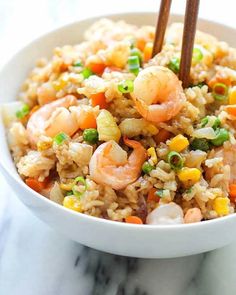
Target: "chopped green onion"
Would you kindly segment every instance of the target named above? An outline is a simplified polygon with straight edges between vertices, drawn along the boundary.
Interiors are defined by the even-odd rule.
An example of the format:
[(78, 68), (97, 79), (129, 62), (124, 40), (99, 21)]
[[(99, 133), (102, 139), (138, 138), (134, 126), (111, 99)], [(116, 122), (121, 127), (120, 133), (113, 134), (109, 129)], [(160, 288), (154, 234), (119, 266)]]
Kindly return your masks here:
[(206, 85), (208, 85), (204, 82), (206, 81), (201, 81), (203, 82), (200, 82), (196, 84), (192, 84), (188, 87), (197, 87), (201, 88)]
[(64, 141), (67, 139), (68, 139), (68, 135), (62, 132), (58, 134), (53, 138), (53, 141), (58, 145), (59, 145)]
[[(72, 191), (75, 196), (80, 198), (86, 191), (88, 187), (86, 180), (84, 179), (85, 178), (80, 176), (74, 179), (76, 180), (74, 181), (75, 185), (73, 186)], [(76, 189), (77, 183), (80, 183), (78, 182), (82, 183), (83, 186), (84, 184), (84, 190), (81, 192), (77, 191)]]
[(225, 141), (229, 140), (229, 133), (226, 129), (222, 128), (216, 130), (216, 138), (212, 139), (211, 142), (214, 146), (221, 146)]
[(180, 170), (183, 166), (183, 161), (184, 163), (183, 159), (179, 153), (174, 151), (170, 151), (172, 152), (169, 152), (167, 156), (167, 160), (170, 165), (172, 169), (176, 170)]
[(82, 72), (82, 74), (84, 78), (85, 79), (89, 78), (91, 75), (95, 75), (94, 74), (90, 69), (86, 68), (84, 68)]
[(212, 127), (215, 131), (219, 126), (220, 128), (221, 123), (220, 119), (217, 117), (215, 120), (214, 125), (213, 123)]
[(131, 42), (130, 43), (130, 48), (133, 49), (134, 48), (136, 44), (136, 40), (135, 39), (131, 39), (127, 41)]
[(192, 61), (193, 63), (197, 63), (201, 61), (203, 57), (203, 55), (202, 51), (198, 48), (195, 47), (193, 50), (192, 57)]
[[(212, 126), (211, 127), (215, 130), (220, 126), (221, 122), (219, 118), (217, 116)], [(209, 120), (209, 116), (204, 117), (201, 121), (201, 127), (204, 127), (208, 124)]]
[(201, 82), (200, 82), (197, 84), (193, 86), (201, 87), (200, 88), (206, 85), (208, 85), (203, 81)]
[(202, 128), (206, 126), (207, 125), (209, 121), (209, 117), (207, 116), (208, 117), (204, 117), (201, 121), (201, 126)]
[(142, 165), (142, 170), (145, 174), (149, 174), (154, 168), (154, 166), (153, 166), (147, 162), (143, 162), (145, 163)]
[(212, 94), (215, 99), (219, 101), (222, 101), (226, 99), (228, 95), (228, 86), (222, 83), (217, 83), (215, 84), (214, 85), (212, 90)]
[(97, 130), (93, 128), (88, 128), (90, 129), (85, 129), (83, 132), (83, 139), (87, 142), (92, 143), (90, 144), (95, 144), (98, 140), (98, 132)]
[(125, 80), (121, 82), (118, 85), (118, 90), (122, 93), (128, 93), (133, 92), (134, 87), (133, 85), (133, 81), (131, 80)]
[(210, 148), (210, 146), (208, 140), (204, 138), (195, 138), (190, 144), (190, 148), (193, 150), (199, 150), (207, 152)]
[(128, 59), (128, 63), (129, 71), (135, 74), (136, 75), (138, 75), (140, 67), (139, 57), (137, 56), (130, 56)]
[(155, 195), (161, 198), (163, 197), (164, 189), (158, 189), (155, 193)]
[(209, 121), (208, 117), (209, 116), (205, 117), (201, 120), (201, 127), (205, 127), (207, 125)]
[(79, 60), (72, 65), (75, 67), (82, 67), (83, 65), (81, 61)]
[(24, 104), (21, 109), (22, 110), (18, 110), (16, 113), (16, 117), (19, 119), (20, 119), (24, 118), (28, 113), (29, 115), (30, 110), (29, 106), (26, 104)]
[(192, 193), (193, 187), (191, 187), (187, 189), (186, 192), (187, 194)]
[(180, 59), (176, 57), (173, 57), (170, 61), (168, 65), (166, 66), (176, 74), (179, 72), (180, 66)]
[(73, 191), (67, 191), (66, 194), (66, 196), (70, 196), (73, 195)]
[(136, 56), (139, 58), (139, 62), (141, 65), (142, 61), (142, 55), (141, 51), (137, 48), (132, 48), (130, 52), (130, 55), (132, 56)]

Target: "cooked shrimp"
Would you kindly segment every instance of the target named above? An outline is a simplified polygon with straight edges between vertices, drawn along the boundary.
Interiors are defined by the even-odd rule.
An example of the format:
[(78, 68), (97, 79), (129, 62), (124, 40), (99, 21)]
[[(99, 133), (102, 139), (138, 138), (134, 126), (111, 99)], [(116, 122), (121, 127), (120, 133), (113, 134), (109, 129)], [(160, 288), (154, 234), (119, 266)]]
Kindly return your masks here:
[[(230, 183), (235, 183), (236, 181), (236, 160), (235, 156), (236, 152), (236, 145), (227, 144), (217, 149), (214, 155), (214, 158), (223, 158), (223, 161), (224, 165), (229, 165), (230, 167)], [(211, 179), (216, 173), (214, 166), (213, 168), (209, 167), (211, 168), (206, 168), (206, 179)]]
[(200, 209), (198, 208), (190, 208), (192, 209), (188, 209), (184, 217), (184, 223), (192, 223), (199, 222), (201, 221), (203, 217)]
[(43, 106), (38, 110), (34, 113), (32, 115), (29, 120), (27, 124), (27, 131), (30, 142), (33, 146), (36, 144), (40, 135), (46, 135), (52, 137), (56, 135), (61, 132), (64, 132), (70, 136), (76, 132), (79, 127), (77, 122), (72, 116), (68, 109), (69, 107), (77, 104), (77, 99), (72, 95), (68, 95), (63, 98), (55, 101), (54, 101)]
[(175, 203), (171, 202), (167, 204), (162, 204), (148, 214), (146, 221), (147, 224), (156, 225), (165, 225), (178, 224), (182, 224), (183, 222), (183, 212), (181, 207)]
[(133, 151), (127, 159), (127, 154), (115, 141), (111, 140), (107, 142), (100, 145), (96, 150), (91, 158), (89, 166), (90, 174), (93, 180), (98, 183), (110, 186), (114, 189), (118, 190), (123, 189), (129, 184), (135, 181), (139, 176), (141, 172), (141, 168), (146, 158), (146, 151), (142, 145), (139, 142), (125, 138), (124, 139), (124, 143), (129, 147), (133, 148)]
[(160, 66), (151, 66), (146, 68), (139, 73), (137, 77), (134, 81), (134, 90), (132, 94), (134, 100), (138, 111), (146, 120), (156, 122), (164, 122), (169, 120), (178, 114), (182, 107), (185, 99), (185, 95), (182, 88), (181, 83), (173, 72), (167, 68)]
[(37, 92), (38, 98), (38, 102), (41, 107), (43, 105), (49, 103), (55, 100), (56, 100), (56, 92), (51, 83), (49, 82), (45, 82), (47, 83), (43, 83), (38, 89)]

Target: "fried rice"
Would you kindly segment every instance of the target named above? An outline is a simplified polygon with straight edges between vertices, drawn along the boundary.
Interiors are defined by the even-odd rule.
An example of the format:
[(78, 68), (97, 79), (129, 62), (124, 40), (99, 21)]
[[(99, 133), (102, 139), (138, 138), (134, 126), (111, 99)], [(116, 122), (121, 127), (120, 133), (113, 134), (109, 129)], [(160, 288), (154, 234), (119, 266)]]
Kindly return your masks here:
[[(104, 18), (91, 26), (84, 34), (85, 41), (75, 45), (67, 45), (55, 48), (50, 59), (43, 58), (36, 62), (35, 67), (24, 82), (17, 102), (1, 106), (10, 149), (19, 174), (28, 186), (50, 199), (70, 209), (84, 214), (116, 221), (144, 224), (168, 224), (197, 222), (229, 215), (235, 212), (236, 188), (236, 174), (233, 155), (236, 148), (235, 134), (236, 126), (236, 50), (228, 45), (205, 33), (197, 31), (195, 41), (189, 87), (182, 89), (181, 83), (177, 78), (179, 67), (183, 26), (179, 23), (172, 24), (168, 29), (162, 51), (151, 59), (151, 53), (154, 36), (154, 27), (148, 26), (138, 27), (121, 21), (115, 22)], [(153, 119), (146, 114), (154, 103), (161, 107), (165, 102), (165, 96), (150, 102), (153, 91), (166, 93), (161, 84), (152, 90), (152, 75), (146, 77), (148, 73), (160, 75), (169, 75), (170, 80), (166, 87), (171, 87), (171, 79), (176, 82), (175, 96), (171, 97), (171, 103), (180, 103), (176, 112), (163, 119), (160, 113)], [(52, 105), (62, 99), (70, 100), (69, 106)], [(30, 130), (29, 126), (34, 120), (36, 124)], [(52, 106), (50, 113), (46, 114), (48, 106)], [(148, 109), (142, 112), (139, 104)]]

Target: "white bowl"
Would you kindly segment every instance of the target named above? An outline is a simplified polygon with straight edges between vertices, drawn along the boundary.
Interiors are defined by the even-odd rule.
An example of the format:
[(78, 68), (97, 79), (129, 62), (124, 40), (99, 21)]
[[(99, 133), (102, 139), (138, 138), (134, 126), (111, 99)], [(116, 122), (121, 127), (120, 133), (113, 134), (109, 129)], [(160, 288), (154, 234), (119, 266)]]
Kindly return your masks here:
[[(70, 238), (80, 243), (96, 249), (116, 254), (138, 257), (149, 258), (162, 258), (184, 256), (203, 252), (224, 246), (232, 241), (235, 235), (236, 221), (236, 214), (214, 220), (193, 224), (163, 226), (139, 225), (128, 224), (101, 219), (74, 212), (63, 207), (49, 200), (35, 192), (25, 185), (18, 175), (11, 157), (7, 144), (3, 125), (0, 122), (0, 136), (1, 156), (0, 167), (10, 186), (22, 202), (37, 216), (53, 228), (63, 233)], [(11, 60), (3, 69), (0, 75), (0, 102), (12, 101), (16, 99), (19, 88), (37, 59), (43, 56), (50, 56), (54, 47), (66, 44), (74, 44), (82, 41), (83, 31), (99, 18), (92, 18), (67, 25), (58, 29), (35, 40), (14, 56)], [(204, 31), (212, 34), (236, 47), (236, 30), (223, 25), (204, 20), (199, 20), (199, 28)], [(156, 17), (153, 13), (128, 13), (107, 16), (114, 20), (123, 19), (128, 22), (139, 25), (148, 24), (154, 25)], [(172, 16), (171, 21), (178, 21), (182, 20), (182, 16)]]

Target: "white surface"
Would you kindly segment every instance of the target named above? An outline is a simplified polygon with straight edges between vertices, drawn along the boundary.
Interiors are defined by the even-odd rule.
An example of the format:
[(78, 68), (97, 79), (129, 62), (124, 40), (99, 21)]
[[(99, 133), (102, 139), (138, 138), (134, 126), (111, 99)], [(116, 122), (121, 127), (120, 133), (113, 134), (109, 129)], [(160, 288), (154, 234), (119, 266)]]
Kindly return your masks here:
[[(55, 232), (39, 221), (6, 189), (2, 179), (0, 179), (1, 186), (0, 201), (0, 294), (11, 295), (77, 294), (85, 295), (90, 294), (101, 294), (106, 295), (125, 294), (206, 295), (230, 295), (235, 293), (236, 287), (235, 277), (236, 269), (235, 245), (230, 246), (204, 255), (176, 259), (160, 260), (140, 260), (124, 258), (97, 252), (81, 250), (81, 246), (67, 239)], [(52, 1), (0, 0), (0, 57), (2, 63), (17, 49), (36, 36), (59, 25), (90, 15), (102, 13), (129, 10), (133, 7), (138, 10), (155, 9), (157, 1), (148, 0), (144, 1), (123, 0), (117, 1)], [(233, 1), (223, 1), (203, 0), (199, 15), (234, 25), (235, 15), (233, 7)], [(175, 13), (182, 10), (177, 5), (183, 6), (185, 1), (178, 0), (174, 1)], [(74, 265), (79, 254), (81, 254), (81, 258), (76, 267)], [(110, 276), (110, 280), (106, 286), (105, 281)], [(137, 285), (140, 290), (139, 294), (135, 289)]]

